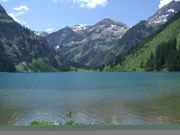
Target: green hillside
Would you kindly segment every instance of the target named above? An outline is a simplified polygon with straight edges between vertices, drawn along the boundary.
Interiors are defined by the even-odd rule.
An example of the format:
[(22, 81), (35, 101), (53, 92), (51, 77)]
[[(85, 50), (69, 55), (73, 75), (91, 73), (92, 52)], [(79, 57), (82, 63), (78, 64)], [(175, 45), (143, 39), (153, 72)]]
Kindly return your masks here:
[(66, 71), (70, 71), (73, 69), (70, 67), (79, 68), (85, 68), (79, 64), (71, 62), (68, 61), (63, 58), (60, 53), (59, 53), (47, 42), (45, 38), (38, 36), (31, 30), (21, 25), (13, 20), (6, 12), (4, 8), (0, 5), (0, 72), (51, 72)]
[(136, 48), (130, 52), (131, 53), (126, 55), (122, 58), (124, 59), (121, 65), (116, 63), (116, 66), (108, 66), (104, 67), (104, 71), (140, 71), (145, 71), (145, 69), (143, 65), (149, 60), (151, 53), (155, 53), (157, 46), (158, 46), (163, 43), (168, 42), (174, 37), (177, 39), (177, 48), (179, 48), (180, 46), (180, 13), (177, 13), (173, 18), (152, 35), (149, 37), (144, 41)]

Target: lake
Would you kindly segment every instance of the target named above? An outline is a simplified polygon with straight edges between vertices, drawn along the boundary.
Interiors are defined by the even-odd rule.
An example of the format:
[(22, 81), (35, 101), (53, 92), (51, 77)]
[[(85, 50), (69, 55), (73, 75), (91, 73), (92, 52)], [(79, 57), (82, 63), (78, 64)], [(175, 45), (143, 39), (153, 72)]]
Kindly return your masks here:
[[(180, 122), (180, 73), (11, 73), (0, 73), (0, 125), (12, 125), (19, 126), (28, 125), (33, 121), (44, 121), (46, 120), (54, 122), (64, 123), (71, 120), (85, 124), (93, 123), (98, 125), (107, 124), (132, 125), (149, 125), (170, 124), (176, 122)], [(72, 111), (72, 118), (67, 117), (66, 113), (68, 113)]]

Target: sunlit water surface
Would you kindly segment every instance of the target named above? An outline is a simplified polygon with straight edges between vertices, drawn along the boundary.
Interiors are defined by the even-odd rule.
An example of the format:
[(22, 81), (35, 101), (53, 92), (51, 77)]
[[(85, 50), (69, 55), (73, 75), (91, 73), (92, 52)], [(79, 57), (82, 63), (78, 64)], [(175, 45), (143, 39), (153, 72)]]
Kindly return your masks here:
[[(143, 125), (162, 124), (169, 124), (180, 119), (180, 73), (30, 73), (18, 74), (0, 73), (0, 125), (28, 125), (33, 121), (49, 121), (63, 123), (67, 122), (69, 120), (73, 120), (84, 124), (88, 124), (92, 123), (97, 124)], [(72, 111), (72, 118), (70, 118), (65, 114)]]

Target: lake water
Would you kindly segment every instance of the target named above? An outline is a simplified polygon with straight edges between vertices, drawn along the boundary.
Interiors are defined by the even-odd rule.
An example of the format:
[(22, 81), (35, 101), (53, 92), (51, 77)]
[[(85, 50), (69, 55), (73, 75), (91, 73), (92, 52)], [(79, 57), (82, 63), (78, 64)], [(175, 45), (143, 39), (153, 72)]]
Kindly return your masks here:
[[(180, 120), (180, 73), (24, 73), (20, 74), (0, 73), (0, 125), (28, 125), (33, 121), (43, 121), (47, 120), (62, 123), (72, 120), (85, 124), (89, 124), (93, 122), (95, 124), (109, 124), (132, 125), (169, 124)], [(72, 112), (72, 118), (65, 116), (68, 112)]]

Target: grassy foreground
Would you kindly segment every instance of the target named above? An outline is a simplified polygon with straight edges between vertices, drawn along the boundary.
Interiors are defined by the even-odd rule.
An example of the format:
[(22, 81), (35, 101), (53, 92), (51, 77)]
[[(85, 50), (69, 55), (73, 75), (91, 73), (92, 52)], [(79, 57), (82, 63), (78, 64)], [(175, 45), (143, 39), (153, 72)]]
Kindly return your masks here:
[(84, 124), (74, 122), (74, 121), (71, 120), (66, 123), (65, 124), (53, 122), (45, 121), (40, 122), (36, 121), (31, 122), (30, 125), (31, 126), (79, 126)]

